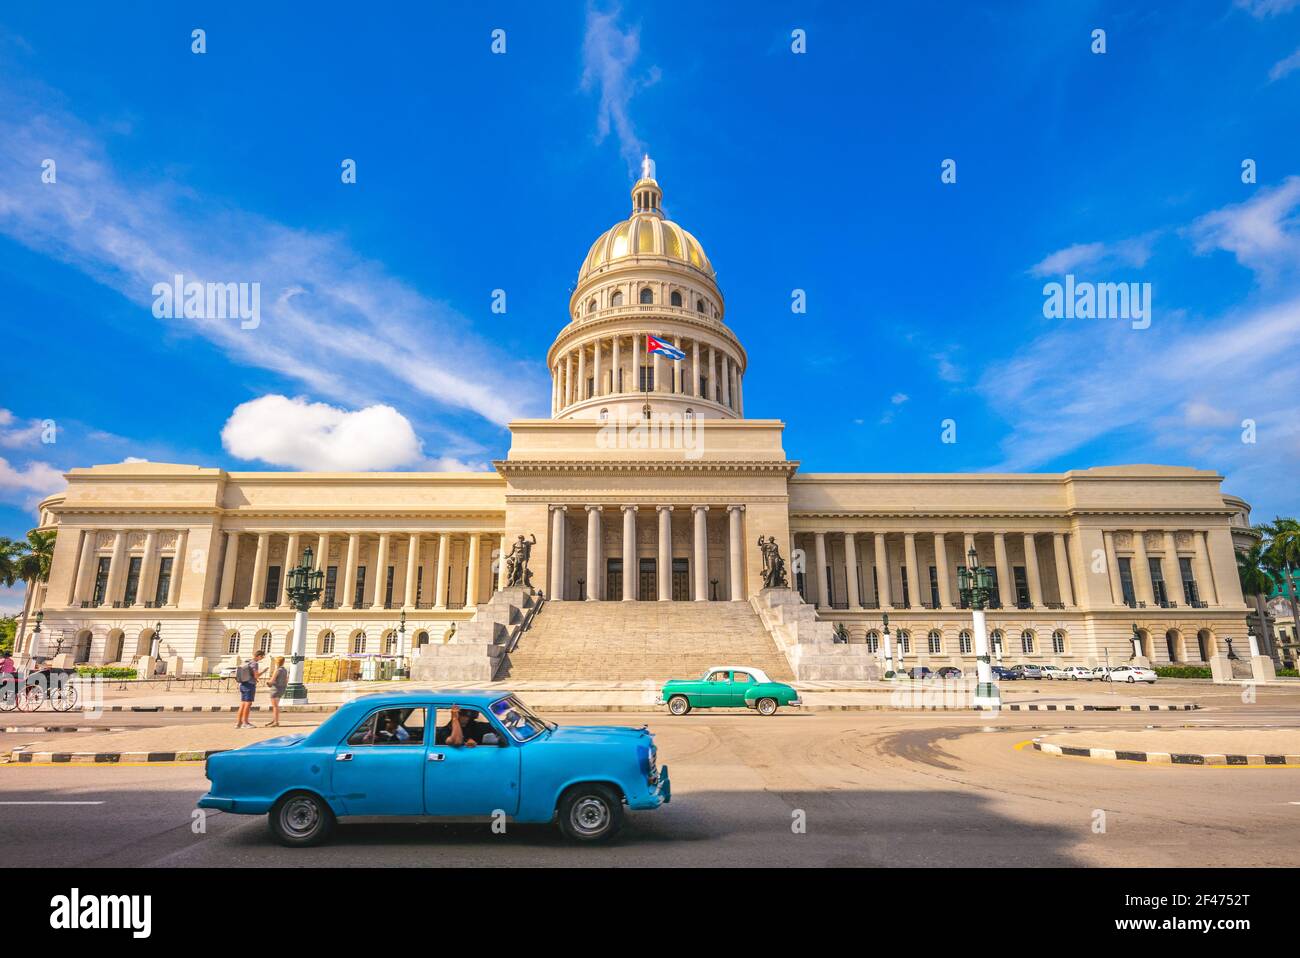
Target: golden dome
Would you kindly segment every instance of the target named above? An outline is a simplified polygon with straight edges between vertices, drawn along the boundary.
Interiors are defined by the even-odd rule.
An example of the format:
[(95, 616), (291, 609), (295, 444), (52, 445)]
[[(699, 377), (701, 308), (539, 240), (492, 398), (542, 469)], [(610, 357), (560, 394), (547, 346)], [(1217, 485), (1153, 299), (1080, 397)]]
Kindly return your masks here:
[(664, 218), (661, 208), (662, 191), (654, 177), (653, 162), (646, 157), (642, 165), (642, 176), (631, 190), (635, 208), (631, 217), (616, 224), (604, 233), (593, 243), (580, 269), (578, 280), (579, 284), (595, 271), (636, 257), (663, 257), (695, 268), (712, 280), (716, 275), (701, 245), (693, 235), (678, 224)]

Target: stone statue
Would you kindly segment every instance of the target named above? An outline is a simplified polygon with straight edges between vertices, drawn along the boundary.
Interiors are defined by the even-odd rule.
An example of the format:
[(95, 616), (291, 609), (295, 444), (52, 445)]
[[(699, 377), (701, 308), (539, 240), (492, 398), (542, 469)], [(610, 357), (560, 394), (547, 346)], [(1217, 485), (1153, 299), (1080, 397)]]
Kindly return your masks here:
[(521, 587), (532, 591), (531, 572), (528, 567), (532, 548), (537, 542), (535, 534), (526, 540), (524, 535), (520, 534), (505, 558), (506, 566), (506, 587)]
[(762, 569), (764, 588), (789, 588), (785, 562), (781, 556), (774, 536), (769, 536), (766, 540), (760, 535), (758, 543), (763, 562)]

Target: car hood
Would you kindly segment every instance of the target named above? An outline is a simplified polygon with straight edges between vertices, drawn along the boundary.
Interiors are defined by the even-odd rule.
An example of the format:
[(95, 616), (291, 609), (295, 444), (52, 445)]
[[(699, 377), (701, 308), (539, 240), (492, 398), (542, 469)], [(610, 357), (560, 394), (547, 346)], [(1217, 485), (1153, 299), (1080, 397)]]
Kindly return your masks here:
[(550, 732), (547, 740), (561, 743), (580, 742), (584, 743), (595, 742), (629, 741), (651, 735), (647, 729), (615, 726), (560, 726)]
[(303, 741), (307, 738), (307, 734), (295, 734), (293, 735), (285, 735), (251, 744), (243, 747), (244, 750), (275, 748), (279, 748), (294, 745)]

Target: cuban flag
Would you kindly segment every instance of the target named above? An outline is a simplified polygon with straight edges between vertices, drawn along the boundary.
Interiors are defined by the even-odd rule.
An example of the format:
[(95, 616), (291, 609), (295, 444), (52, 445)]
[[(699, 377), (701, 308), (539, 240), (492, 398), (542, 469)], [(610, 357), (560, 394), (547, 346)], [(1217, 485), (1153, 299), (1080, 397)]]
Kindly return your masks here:
[(659, 340), (653, 336), (647, 334), (647, 354), (652, 355), (658, 353), (671, 360), (678, 361), (685, 359), (685, 353), (671, 344)]

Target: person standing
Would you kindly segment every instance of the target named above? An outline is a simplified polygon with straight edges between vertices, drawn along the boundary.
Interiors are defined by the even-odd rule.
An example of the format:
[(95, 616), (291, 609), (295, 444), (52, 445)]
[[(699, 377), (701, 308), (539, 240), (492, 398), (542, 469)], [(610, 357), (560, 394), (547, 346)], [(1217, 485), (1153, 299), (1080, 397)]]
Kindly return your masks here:
[(280, 701), (286, 690), (288, 681), (288, 671), (284, 664), (286, 659), (282, 656), (274, 658), (272, 666), (268, 671), (267, 685), (270, 691), (273, 719), (266, 727), (280, 727)]
[(237, 728), (254, 728), (249, 718), (261, 669), (260, 663), (265, 654), (262, 649), (257, 649), (252, 657), (239, 666), (236, 673), (240, 694), (240, 703), (237, 722)]

